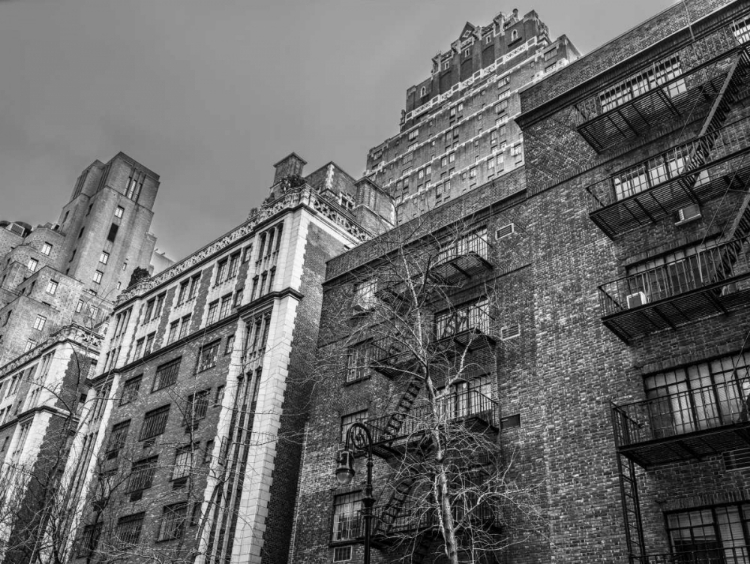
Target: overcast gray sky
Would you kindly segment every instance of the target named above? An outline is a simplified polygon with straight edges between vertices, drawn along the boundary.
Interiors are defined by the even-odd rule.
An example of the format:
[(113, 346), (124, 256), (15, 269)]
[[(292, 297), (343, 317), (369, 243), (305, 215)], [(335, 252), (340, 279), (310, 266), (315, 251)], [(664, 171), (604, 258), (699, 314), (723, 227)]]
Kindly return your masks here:
[(674, 0), (528, 0), (526, 4), (477, 0), (0, 0), (0, 219), (23, 220), (33, 224), (55, 221), (81, 170), (95, 159), (105, 161), (121, 150), (162, 176), (152, 229), (159, 238), (157, 246), (178, 260), (241, 222), (266, 195), (275, 162), (294, 150), (308, 161), (307, 173), (332, 160), (357, 178), (362, 174), (368, 149), (396, 133), (406, 88), (429, 76), (432, 56), (457, 37), (466, 21), (485, 26), (499, 12), (518, 8), (521, 15), (535, 9), (555, 37), (564, 33), (585, 53), (672, 4)]

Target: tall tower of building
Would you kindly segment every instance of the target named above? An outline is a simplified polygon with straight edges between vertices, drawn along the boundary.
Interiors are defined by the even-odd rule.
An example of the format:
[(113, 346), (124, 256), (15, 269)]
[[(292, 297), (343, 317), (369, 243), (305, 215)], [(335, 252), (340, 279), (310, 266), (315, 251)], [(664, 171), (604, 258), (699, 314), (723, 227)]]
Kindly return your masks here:
[(93, 329), (111, 312), (116, 295), (128, 285), (131, 275), (136, 268), (149, 269), (156, 238), (149, 232), (160, 176), (121, 152), (105, 164), (97, 160), (86, 168), (78, 178), (69, 202), (63, 207), (57, 223), (48, 223), (33, 229), (27, 224), (5, 221), (0, 224), (0, 267), (0, 365), (33, 348), (56, 330), (69, 323)]
[(368, 151), (366, 174), (399, 202), (399, 220), (410, 219), (476, 187), (499, 178), (523, 164), (523, 137), (513, 118), (520, 113), (520, 90), (568, 64), (581, 55), (565, 34), (552, 41), (547, 27), (533, 10), (521, 18), (514, 9), (510, 16), (501, 12), (487, 26), (476, 26), (467, 22), (459, 36), (446, 52), (440, 52), (433, 58), (430, 77), (406, 90), (406, 109), (402, 114), (399, 133)]

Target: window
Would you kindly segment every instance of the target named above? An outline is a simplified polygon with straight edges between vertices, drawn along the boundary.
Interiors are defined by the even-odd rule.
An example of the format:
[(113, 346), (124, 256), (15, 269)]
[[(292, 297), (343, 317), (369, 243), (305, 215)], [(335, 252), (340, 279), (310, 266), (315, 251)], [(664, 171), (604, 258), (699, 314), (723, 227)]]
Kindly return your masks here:
[(30, 258), (27, 264), (27, 267), (29, 271), (35, 272), (37, 268), (39, 263), (37, 259), (31, 258)]
[(139, 541), (145, 513), (140, 513), (119, 518), (115, 532), (117, 544), (121, 548), (136, 545)]
[(82, 236), (84, 232), (85, 228), (86, 227), (82, 227), (80, 231), (79, 232), (78, 238), (79, 240)]
[(469, 381), (459, 382), (452, 385), (447, 389), (438, 389), (438, 407), (444, 416), (453, 419), (489, 411), (495, 406), (491, 399), (492, 393), (491, 376), (485, 375)]
[(128, 420), (117, 424), (112, 427), (112, 431), (108, 443), (106, 454), (106, 458), (111, 459), (116, 458), (119, 454), (119, 452), (125, 445), (130, 425), (130, 420)]
[(702, 430), (706, 430), (733, 423), (742, 418), (746, 397), (742, 385), (750, 381), (750, 353), (722, 357), (709, 362), (705, 362), (644, 377), (644, 384), (649, 410), (649, 427), (653, 438), (658, 439)]
[(97, 523), (99, 524), (85, 526), (81, 535), (77, 543), (76, 556), (78, 558), (87, 558), (93, 556), (96, 549), (101, 532), (103, 523)]
[(233, 307), (236, 307), (235, 308), (240, 306), (243, 298), (243, 290), (242, 288), (236, 292), (234, 296), (233, 303)]
[(219, 340), (203, 346), (199, 354), (197, 371), (201, 372), (216, 366), (220, 342)]
[(676, 556), (676, 562), (727, 563), (743, 563), (747, 561), (747, 547), (750, 543), (750, 503), (738, 503), (666, 514), (667, 529), (672, 551)]
[(496, 114), (501, 114), (506, 112), (509, 104), (509, 100), (507, 98), (503, 100), (502, 100), (495, 105), (495, 110)]
[(132, 463), (131, 471), (125, 492), (129, 493), (146, 490), (152, 487), (153, 479), (157, 466), (158, 457), (155, 456)]
[(221, 303), (219, 315), (219, 319), (222, 319), (229, 315), (231, 308), (232, 296), (229, 294), (221, 298)]
[(551, 49), (545, 52), (544, 53), (544, 61), (548, 61), (554, 58), (557, 54), (557, 46), (556, 46)]
[(251, 260), (252, 254), (252, 245), (248, 245), (250, 246), (245, 247), (243, 251), (243, 263), (248, 262)]
[(233, 347), (235, 339), (235, 335), (230, 335), (227, 339), (225, 347), (224, 354), (227, 355), (231, 354), (233, 351)]
[(178, 358), (168, 363), (158, 367), (155, 376), (152, 391), (153, 392), (175, 384), (177, 380), (181, 358)]
[(188, 425), (192, 424), (206, 417), (207, 411), (209, 404), (209, 390), (205, 390), (188, 396), (186, 406), (183, 424)]
[(204, 451), (203, 460), (202, 459), (203, 464), (209, 463), (211, 461), (213, 450), (214, 444), (214, 440), (208, 440), (206, 444)]
[(120, 206), (117, 206), (115, 212), (115, 217), (120, 218), (122, 218), (124, 213), (124, 208)]
[(102, 251), (101, 256), (100, 254), (99, 262), (106, 265), (108, 262), (110, 255), (107, 251)]
[(518, 30), (513, 30), (511, 34), (511, 42), (512, 42), (518, 39), (519, 35)]
[(174, 342), (177, 338), (179, 326), (180, 324), (179, 320), (171, 322), (170, 326), (167, 340), (167, 344)]
[(79, 300), (76, 306), (76, 313), (80, 313), (81, 312), (83, 308), (84, 302), (83, 300)]
[(155, 299), (152, 299), (147, 302), (146, 307), (144, 318), (144, 323), (148, 323), (152, 319), (153, 311), (155, 303)]
[[(602, 112), (606, 112), (627, 102), (659, 86), (679, 77), (682, 73), (679, 55), (675, 55), (653, 64), (648, 69), (635, 74), (614, 86), (600, 93), (599, 96)], [(688, 91), (683, 78), (672, 83), (664, 90), (671, 98)]]
[(133, 360), (135, 360), (139, 359), (143, 356), (144, 352), (144, 350), (145, 338), (141, 338), (137, 340), (134, 352), (134, 355)]
[(517, 156), (522, 154), (522, 143), (518, 143), (514, 145), (513, 145), (510, 152), (512, 156)]
[(112, 223), (109, 230), (107, 237), (108, 242), (114, 242), (116, 238), (119, 228), (120, 227), (116, 224)]
[(346, 382), (351, 382), (366, 378), (369, 374), (370, 363), (372, 354), (372, 344), (370, 340), (350, 347), (347, 352), (347, 363)]
[(132, 168), (128, 181), (126, 189), (125, 196), (130, 199), (137, 202), (145, 179), (145, 173)]
[(456, 158), (456, 154), (457, 153), (453, 152), (448, 155), (449, 161), (449, 163), (451, 163), (455, 162)]
[(174, 465), (171, 479), (172, 481), (184, 478), (189, 477), (193, 467), (193, 455), (194, 451), (197, 451), (197, 444), (195, 445), (190, 445), (179, 448), (176, 452)]
[(354, 293), (352, 307), (357, 311), (368, 311), (373, 309), (377, 304), (376, 289), (377, 291), (377, 281), (373, 278), (356, 283), (354, 287)]
[(49, 242), (45, 242), (42, 247), (41, 252), (44, 255), (48, 256), (51, 254), (52, 246)]
[(37, 317), (34, 324), (34, 329), (39, 330), (39, 331), (43, 330), (46, 323), (47, 318), (41, 315), (37, 315)]
[(222, 284), (223, 282), (227, 280), (228, 266), (228, 258), (218, 262), (217, 267), (216, 285)]
[(359, 537), (363, 534), (362, 527), (361, 508), (362, 510), (361, 491), (347, 494), (334, 496), (333, 541), (342, 541), (353, 540)]
[(247, 339), (245, 346), (246, 356), (249, 358), (264, 352), (268, 337), (271, 317), (270, 314), (258, 316), (255, 320), (250, 328), (248, 328)]
[(187, 301), (188, 294), (190, 282), (189, 280), (185, 280), (180, 284), (178, 293), (177, 306), (181, 305)]
[(368, 417), (368, 410), (365, 409), (357, 412), (342, 416), (341, 421), (341, 429), (340, 442), (345, 444), (346, 440), (346, 435), (350, 428), (354, 423), (367, 421)]
[(166, 405), (155, 410), (153, 410), (145, 414), (139, 438), (139, 441), (148, 440), (164, 433), (169, 415), (170, 406)]
[(171, 540), (181, 538), (184, 532), (187, 513), (187, 502), (182, 502), (164, 507), (159, 530), (158, 540), (161, 541)]
[(122, 396), (120, 401), (120, 405), (125, 405), (134, 401), (137, 399), (142, 379), (142, 375), (139, 375), (126, 381), (123, 387), (123, 391)]
[(207, 320), (207, 324), (211, 324), (217, 321), (219, 303), (218, 299), (209, 305)]
[(214, 405), (216, 406), (221, 405), (224, 395), (225, 387), (222, 385), (217, 387), (214, 401)]
[(181, 319), (180, 329), (178, 338), (181, 339), (187, 335), (189, 331), (190, 322), (191, 318), (191, 314), (188, 314)]
[(417, 138), (419, 134), (419, 129), (415, 129), (408, 134), (408, 141), (411, 142), (417, 139)]
[(477, 176), (477, 167), (471, 167), (469, 171), (469, 177), (472, 178), (476, 178)]
[(478, 330), (485, 334), (489, 333), (489, 325), (488, 302), (486, 298), (481, 300), (470, 305), (463, 306), (451, 311), (442, 312), (435, 315), (436, 338), (440, 339), (450, 337), (471, 329)]
[(93, 282), (97, 284), (100, 284), (103, 276), (103, 272), (96, 270), (93, 278)]
[(161, 315), (166, 295), (166, 293), (163, 293), (157, 297), (152, 319), (156, 319)]
[(29, 339), (26, 344), (25, 347), (25, 351), (23, 352), (27, 352), (36, 346), (36, 341), (31, 339)]

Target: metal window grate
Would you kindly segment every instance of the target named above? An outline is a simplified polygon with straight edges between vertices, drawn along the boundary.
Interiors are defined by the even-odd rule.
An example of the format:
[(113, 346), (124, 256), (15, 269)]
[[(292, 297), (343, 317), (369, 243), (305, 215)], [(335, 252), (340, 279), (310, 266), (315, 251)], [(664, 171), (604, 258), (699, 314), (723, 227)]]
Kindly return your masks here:
[(147, 413), (144, 417), (143, 425), (141, 429), (139, 440), (143, 441), (158, 436), (164, 432), (168, 418), (170, 407), (168, 404), (165, 406)]
[(750, 448), (746, 448), (723, 453), (724, 464), (726, 470), (742, 470), (750, 468)]
[(347, 546), (345, 547), (338, 547), (334, 549), (333, 562), (343, 562), (348, 561), (352, 559), (352, 546)]
[(175, 384), (178, 376), (181, 358), (179, 358), (157, 368), (152, 391), (156, 391)]
[(499, 228), (496, 232), (496, 239), (500, 239), (515, 233), (515, 225), (512, 223)]

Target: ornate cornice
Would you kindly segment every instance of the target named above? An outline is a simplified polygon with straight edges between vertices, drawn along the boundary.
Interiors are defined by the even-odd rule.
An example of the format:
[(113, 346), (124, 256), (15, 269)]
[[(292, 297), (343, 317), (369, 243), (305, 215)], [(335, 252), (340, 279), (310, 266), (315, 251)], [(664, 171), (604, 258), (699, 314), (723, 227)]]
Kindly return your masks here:
[(277, 199), (265, 201), (260, 209), (254, 210), (243, 224), (157, 275), (140, 282), (119, 295), (116, 301), (118, 307), (128, 301), (144, 294), (166, 283), (254, 232), (259, 226), (280, 213), (304, 205), (323, 215), (345, 230), (350, 235), (360, 241), (365, 241), (370, 238), (370, 234), (349, 218), (338, 207), (328, 202), (308, 184), (290, 189)]

